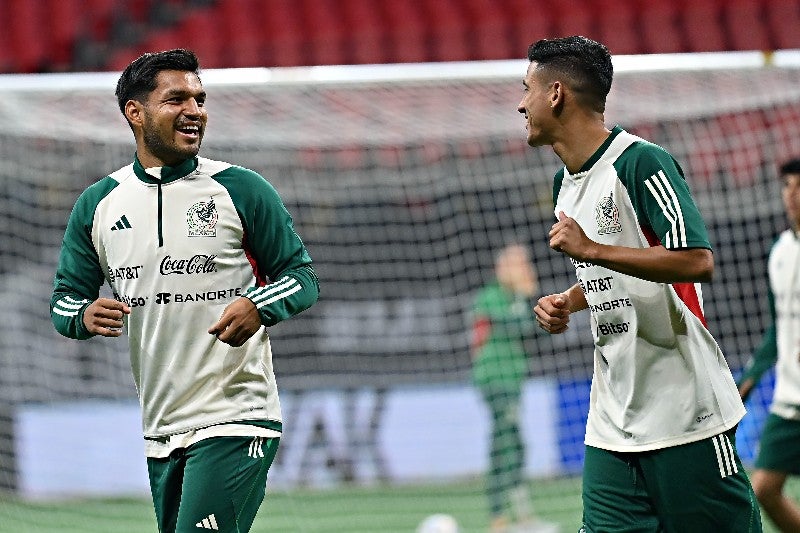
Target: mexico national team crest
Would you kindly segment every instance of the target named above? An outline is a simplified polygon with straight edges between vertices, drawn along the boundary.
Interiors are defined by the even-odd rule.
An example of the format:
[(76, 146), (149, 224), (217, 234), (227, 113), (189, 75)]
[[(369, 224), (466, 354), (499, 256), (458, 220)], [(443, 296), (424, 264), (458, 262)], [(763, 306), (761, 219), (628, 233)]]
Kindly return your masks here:
[(622, 228), (619, 219), (619, 210), (613, 200), (613, 190), (608, 197), (603, 197), (596, 206), (595, 211), (598, 230), (598, 234), (603, 235), (621, 232)]
[(204, 237), (212, 237), (216, 236), (216, 224), (218, 220), (218, 214), (212, 197), (208, 202), (202, 201), (196, 203), (190, 207), (187, 213), (188, 236), (193, 237), (197, 236)]

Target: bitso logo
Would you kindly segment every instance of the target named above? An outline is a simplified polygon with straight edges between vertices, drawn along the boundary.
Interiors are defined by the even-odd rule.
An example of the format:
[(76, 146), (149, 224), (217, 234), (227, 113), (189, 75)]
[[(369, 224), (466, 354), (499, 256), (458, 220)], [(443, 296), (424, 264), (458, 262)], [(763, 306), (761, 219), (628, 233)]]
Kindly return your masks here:
[(115, 299), (127, 305), (132, 308), (135, 307), (142, 307), (146, 305), (147, 297), (140, 297), (134, 296), (124, 295), (114, 292), (113, 294)]
[(212, 237), (216, 236), (216, 224), (218, 220), (218, 215), (213, 198), (207, 202), (201, 201), (191, 206), (187, 212), (187, 216), (188, 236), (192, 237), (196, 236), (207, 237)]
[(621, 232), (622, 228), (619, 219), (619, 210), (613, 200), (613, 192), (611, 192), (608, 197), (603, 197), (596, 206), (595, 210), (596, 220), (598, 228), (598, 234), (603, 235)]

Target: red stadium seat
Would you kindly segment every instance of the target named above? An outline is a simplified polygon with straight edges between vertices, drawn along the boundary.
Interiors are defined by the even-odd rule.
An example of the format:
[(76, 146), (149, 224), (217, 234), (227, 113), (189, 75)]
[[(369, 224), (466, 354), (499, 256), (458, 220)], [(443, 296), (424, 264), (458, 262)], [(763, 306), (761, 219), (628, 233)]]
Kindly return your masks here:
[(73, 57), (75, 42), (83, 26), (82, 22), (83, 10), (81, 0), (48, 0), (46, 4), (48, 30), (50, 34), (50, 43), (48, 55), (53, 69), (59, 71), (68, 70)]
[(638, 23), (636, 19), (637, 7), (634, 0), (598, 0), (592, 4), (598, 25), (597, 31), (600, 40), (608, 47), (612, 54), (633, 54), (640, 53), (642, 47), (639, 40)]
[(727, 33), (729, 46), (735, 50), (767, 50), (771, 48), (771, 43), (768, 33), (762, 3), (758, 0), (729, 0), (724, 6), (724, 14), (725, 28)]
[(142, 54), (145, 48), (133, 47), (125, 47), (110, 54), (105, 63), (104, 68), (105, 70), (110, 71), (120, 72), (132, 61)]
[(341, 13), (338, 8), (336, 0), (306, 0), (302, 3), (298, 0), (297, 5), (302, 7), (302, 19), (304, 23), (304, 30), (310, 55), (310, 64), (315, 65), (330, 65), (346, 63), (345, 40), (346, 31), (343, 25)]
[[(614, 54), (760, 49), (800, 48), (800, 0), (573, 0), (567, 3), (556, 0), (273, 0), (222, 0), (200, 3), (178, 0), (0, 0), (0, 17), (7, 21), (0, 36), (0, 71), (69, 70), (75, 63), (76, 42), (107, 43), (114, 25), (140, 23), (140, 28), (151, 28), (141, 41), (132, 45), (136, 49), (183, 45), (197, 49), (206, 67), (288, 66), (318, 64), (411, 62), (522, 58), (528, 45), (540, 38), (580, 34), (604, 41)], [(166, 7), (183, 18), (171, 29), (160, 29), (148, 19)], [(110, 67), (134, 54), (113, 51), (107, 62)]]
[(43, 30), (42, 22), (46, 17), (46, 13), (42, 4), (38, 2), (31, 2), (27, 0), (8, 0), (8, 14), (11, 22), (2, 30), (9, 33), (8, 37), (17, 72), (37, 72), (47, 67), (48, 55), (50, 44), (48, 32)]
[[(149, 15), (154, 3), (154, 0), (126, 0), (124, 7), (131, 19), (138, 22), (147, 22)], [(118, 8), (122, 6), (118, 6)]]
[(435, 31), (431, 33), (431, 39), (430, 43), (433, 61), (458, 61), (475, 59), (472, 48), (467, 36), (470, 29), (461, 0), (437, 0), (424, 3), (425, 15), (431, 26)]
[(265, 54), (265, 66), (295, 66), (310, 64), (306, 48), (306, 43), (302, 21), (302, 15), (294, 0), (270, 0), (269, 9), (263, 9), (259, 11), (264, 33), (266, 47)]
[(224, 64), (229, 67), (249, 67), (262, 66), (264, 62), (264, 28), (261, 18), (252, 15), (265, 8), (259, 0), (238, 0), (234, 2), (221, 2), (217, 10), (220, 16), (220, 23), (225, 44), (224, 51)]
[(512, 30), (509, 21), (510, 13), (508, 8), (499, 9), (497, 3), (492, 0), (470, 0), (464, 3), (469, 13), (469, 38), (472, 42), (475, 58), (484, 60), (495, 59), (506, 59), (519, 54), (519, 50), (512, 50)]
[(352, 64), (377, 64), (384, 63), (390, 59), (387, 53), (386, 32), (386, 26), (380, 11), (376, 9), (374, 0), (345, 0), (340, 2), (346, 33), (346, 52)]
[[(9, 73), (16, 72), (16, 64), (15, 64), (9, 32), (4, 31), (0, 33), (0, 73)], [(0, 2), (0, 26), (5, 27), (10, 26), (11, 17), (6, 3)]]
[(510, 32), (510, 52), (508, 58), (516, 58), (523, 59), (527, 57), (527, 50), (530, 44), (542, 38), (550, 38), (556, 36), (554, 25), (553, 11), (542, 6), (535, 9), (529, 0), (507, 0), (506, 8), (509, 14)]
[(423, 12), (420, 8), (420, 2), (413, 0), (395, 0), (377, 3), (384, 11), (384, 18), (387, 23), (387, 34), (388, 48), (391, 52), (391, 62), (423, 62), (432, 60), (432, 56), (429, 50), (427, 41), (429, 29)]
[[(185, 41), (182, 36), (181, 29), (176, 27), (152, 32), (140, 44), (141, 49), (148, 52), (157, 52), (182, 47), (193, 48), (192, 44)], [(200, 57), (201, 65), (205, 68), (204, 58)]]
[(800, 48), (800, 16), (800, 1), (796, 0), (771, 0), (765, 4), (767, 20), (771, 31), (773, 47), (777, 49), (791, 49)]
[(226, 66), (224, 59), (224, 47), (226, 46), (221, 29), (216, 18), (217, 14), (213, 10), (205, 9), (197, 9), (190, 12), (180, 23), (176, 29), (175, 37), (176, 41), (172, 47), (182, 47), (191, 49), (198, 55), (202, 68), (222, 68)]
[(679, 17), (680, 5), (672, 0), (640, 0), (638, 9), (640, 16), (639, 28), (641, 36), (641, 47), (638, 53), (678, 53), (686, 51), (688, 47), (682, 34)]
[(723, 22), (720, 3), (718, 0), (686, 0), (681, 11), (688, 51), (693, 52), (716, 51), (723, 51), (728, 48), (723, 27)]
[(555, 26), (554, 30), (557, 36), (583, 35), (588, 37), (599, 38), (594, 28), (594, 13), (590, 3), (585, 0), (574, 0), (563, 5), (559, 2), (553, 3), (556, 15)]
[(83, 12), (85, 19), (89, 24), (84, 29), (88, 37), (99, 42), (108, 41), (110, 37), (112, 20), (116, 6), (115, 0), (85, 0), (82, 4)]

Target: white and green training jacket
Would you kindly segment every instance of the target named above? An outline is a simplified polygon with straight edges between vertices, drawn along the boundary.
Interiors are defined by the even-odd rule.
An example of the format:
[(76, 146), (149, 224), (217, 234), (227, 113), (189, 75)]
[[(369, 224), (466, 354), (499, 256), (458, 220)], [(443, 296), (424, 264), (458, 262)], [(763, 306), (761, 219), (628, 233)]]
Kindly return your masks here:
[(247, 296), (257, 307), (264, 326), (271, 326), (310, 307), (319, 297), (318, 281), (302, 241), (294, 230), (291, 218), (275, 189), (260, 175), (245, 168), (203, 158), (193, 158), (175, 167), (143, 168), (137, 157), (134, 162), (88, 187), (78, 199), (68, 221), (51, 299), (51, 317), (60, 334), (76, 339), (90, 338), (82, 319), (86, 307), (97, 298), (104, 281), (110, 285), (115, 298), (129, 305), (132, 311), (126, 320), (132, 370), (141, 404), (144, 438), (157, 439), (223, 424), (245, 423), (280, 432), (281, 416), (268, 335), (264, 327), (240, 347), (231, 347), (206, 331), (218, 321), (225, 307), (241, 296)]
[[(654, 283), (597, 265), (573, 260), (577, 276), (588, 303), (595, 346), (594, 367), (585, 444), (613, 451), (645, 451), (679, 445), (710, 437), (734, 427), (746, 412), (725, 359), (705, 323), (699, 283)], [(554, 180), (555, 215), (562, 211), (576, 220), (590, 239), (603, 244), (635, 248), (662, 245), (668, 249), (710, 248), (707, 232), (678, 163), (663, 149), (615, 126), (607, 140), (575, 175), (560, 169)]]
[(774, 392), (770, 412), (787, 419), (800, 420), (800, 236), (794, 229), (787, 229), (781, 233), (771, 248), (768, 262), (769, 284), (768, 298), (772, 324), (765, 332), (760, 345), (749, 362), (740, 382), (749, 378), (758, 383), (766, 371), (774, 365), (776, 369)]

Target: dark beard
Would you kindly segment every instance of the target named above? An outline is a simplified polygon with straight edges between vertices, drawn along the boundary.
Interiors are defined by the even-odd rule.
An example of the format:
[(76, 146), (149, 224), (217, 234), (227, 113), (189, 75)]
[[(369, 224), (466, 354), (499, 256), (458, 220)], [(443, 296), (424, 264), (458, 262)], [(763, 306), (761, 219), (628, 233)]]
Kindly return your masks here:
[(199, 151), (200, 142), (197, 146), (185, 150), (181, 150), (167, 144), (163, 140), (156, 132), (145, 124), (143, 131), (143, 140), (146, 147), (152, 154), (168, 166), (174, 166), (188, 159), (195, 157)]

